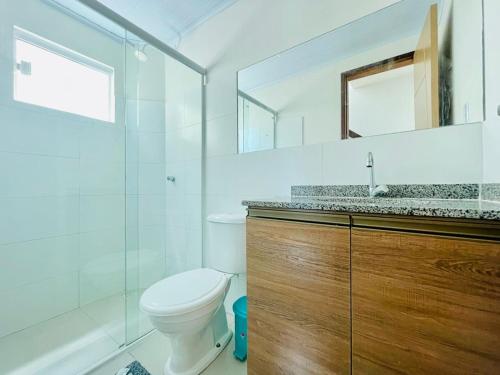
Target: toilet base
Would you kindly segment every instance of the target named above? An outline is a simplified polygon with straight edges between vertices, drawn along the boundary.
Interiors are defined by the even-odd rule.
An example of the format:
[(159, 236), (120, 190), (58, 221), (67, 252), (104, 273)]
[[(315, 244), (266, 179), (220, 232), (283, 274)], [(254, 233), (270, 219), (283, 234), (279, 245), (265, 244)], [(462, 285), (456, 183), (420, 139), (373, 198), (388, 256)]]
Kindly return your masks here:
[(207, 352), (205, 356), (203, 357), (195, 364), (186, 371), (179, 372), (172, 369), (171, 356), (167, 361), (164, 370), (164, 375), (198, 375), (206, 369), (218, 356), (225, 348), (230, 341), (233, 334), (231, 330), (228, 330), (224, 336), (218, 341), (219, 346), (215, 346)]

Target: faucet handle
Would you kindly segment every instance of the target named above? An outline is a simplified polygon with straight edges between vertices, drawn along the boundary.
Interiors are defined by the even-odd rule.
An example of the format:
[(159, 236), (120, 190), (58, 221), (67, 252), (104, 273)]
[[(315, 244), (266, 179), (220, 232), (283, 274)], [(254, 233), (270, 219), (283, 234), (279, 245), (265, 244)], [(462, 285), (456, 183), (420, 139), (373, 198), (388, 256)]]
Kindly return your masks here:
[(382, 184), (384, 185), (378, 185), (372, 190), (371, 195), (373, 197), (383, 196), (383, 195), (387, 194), (389, 190), (387, 186), (388, 185)]

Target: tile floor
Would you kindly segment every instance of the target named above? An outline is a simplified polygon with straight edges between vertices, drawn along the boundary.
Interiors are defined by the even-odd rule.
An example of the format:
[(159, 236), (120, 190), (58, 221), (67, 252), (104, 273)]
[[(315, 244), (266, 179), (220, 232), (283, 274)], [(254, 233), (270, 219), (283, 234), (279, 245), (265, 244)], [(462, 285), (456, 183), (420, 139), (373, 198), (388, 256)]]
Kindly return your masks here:
[[(124, 295), (117, 295), (87, 305), (7, 336), (0, 338), (0, 375), (54, 375), (85, 374), (85, 370), (105, 357), (116, 352), (124, 341), (125, 333)], [(162, 371), (169, 349), (169, 343), (163, 335), (155, 331), (133, 344), (117, 356), (106, 362), (98, 368), (87, 373), (93, 375), (104, 374), (114, 375), (116, 371), (135, 360), (139, 361), (154, 375), (163, 375)], [(228, 346), (212, 365), (205, 371), (203, 375), (246, 374), (246, 363), (242, 363), (233, 358), (234, 342), (232, 339)], [(145, 333), (152, 327), (145, 316), (139, 316), (135, 327)], [(228, 323), (233, 326), (233, 316), (228, 313)]]
[[(153, 375), (163, 375), (163, 369), (169, 349), (169, 341), (158, 331), (154, 331), (146, 337), (117, 356), (96, 369), (88, 373), (88, 375), (114, 375), (117, 371), (136, 359)], [(247, 373), (246, 368), (246, 362), (241, 362), (235, 359), (232, 354), (234, 347), (234, 342), (233, 338), (226, 348), (219, 356), (203, 373), (203, 375), (244, 375)], [(233, 316), (228, 313), (228, 323), (233, 327)]]

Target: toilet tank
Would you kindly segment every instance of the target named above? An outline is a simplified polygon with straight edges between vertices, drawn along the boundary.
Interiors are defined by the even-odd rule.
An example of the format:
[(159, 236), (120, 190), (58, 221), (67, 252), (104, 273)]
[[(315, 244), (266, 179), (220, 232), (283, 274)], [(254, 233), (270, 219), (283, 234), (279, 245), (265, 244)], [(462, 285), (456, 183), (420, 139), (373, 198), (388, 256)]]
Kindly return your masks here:
[(246, 218), (245, 214), (212, 214), (207, 217), (207, 246), (204, 252), (205, 266), (211, 268), (227, 273), (237, 274), (246, 273), (246, 232), (245, 228)]

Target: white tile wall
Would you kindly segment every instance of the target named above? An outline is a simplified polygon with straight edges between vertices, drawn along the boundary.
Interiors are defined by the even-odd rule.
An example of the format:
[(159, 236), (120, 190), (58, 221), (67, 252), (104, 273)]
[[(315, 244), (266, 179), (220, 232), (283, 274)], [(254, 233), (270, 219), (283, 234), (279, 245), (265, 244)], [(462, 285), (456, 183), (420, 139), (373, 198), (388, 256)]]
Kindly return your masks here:
[(166, 175), (176, 177), (175, 183), (168, 183), (166, 187), (166, 205), (167, 209), (166, 224), (166, 270), (169, 275), (202, 266), (202, 185), (201, 181), (202, 171), (201, 77), (180, 64), (167, 60), (166, 113)]
[(80, 305), (84, 305), (103, 298), (107, 296), (112, 296), (124, 290), (125, 284), (125, 240), (124, 225), (80, 233), (79, 237), (80, 241), (79, 248), (79, 267), (80, 287), (79, 291), (80, 299)]
[(83, 232), (93, 231), (101, 229), (109, 229), (124, 226), (125, 214), (125, 200), (123, 195), (80, 195), (80, 231)]
[(237, 150), (235, 149), (237, 146), (237, 127), (233, 126), (237, 122), (236, 118), (237, 114), (235, 112), (229, 114), (220, 116), (207, 121), (206, 128), (207, 126), (207, 157), (236, 154)]
[(482, 146), (482, 129), (481, 124), (471, 124), (430, 130), (395, 134), (384, 136), (354, 140), (333, 142), (323, 145), (323, 169), (324, 173), (323, 184), (368, 184), (368, 176), (365, 166), (367, 152), (372, 151), (374, 155), (376, 179), (381, 183), (395, 184), (402, 183), (451, 183), (480, 182), (482, 156), (480, 151)]
[[(7, 307), (2, 310), (0, 336), (19, 330), (75, 308), (82, 304), (123, 290), (124, 258), (124, 188), (125, 174), (124, 143), (124, 126), (111, 125), (17, 103), (5, 102), (0, 108), (0, 121), (3, 125), (0, 146), (0, 172), (5, 178), (0, 186), (0, 262), (4, 270), (0, 277), (2, 299)], [(116, 259), (106, 258), (111, 253)]]
[(79, 302), (81, 306), (118, 293), (123, 293), (125, 289), (125, 220), (126, 208), (125, 204), (126, 160), (125, 154), (129, 138), (126, 137), (126, 130), (122, 122), (113, 125), (92, 123), (82, 127), (80, 135), (80, 182), (79, 213), (80, 247), (79, 256)]
[(125, 192), (125, 169), (126, 167), (124, 162), (108, 162), (104, 160), (98, 161), (85, 159), (81, 159), (79, 163), (79, 172), (77, 168), (74, 171), (78, 173), (79, 185), (79, 192), (83, 195), (123, 195)]
[[(127, 258), (127, 312), (129, 319), (140, 314), (138, 301), (128, 296), (138, 296), (144, 289), (165, 276), (165, 225), (166, 217), (165, 194), (166, 185), (165, 162), (165, 99), (154, 86), (159, 86), (152, 80), (151, 72), (145, 72), (153, 68), (150, 63), (155, 65), (154, 69), (161, 69), (160, 76), (164, 76), (164, 64), (163, 57), (153, 53), (153, 61), (149, 61), (142, 69), (138, 79), (143, 88), (135, 100), (129, 99), (127, 111), (128, 125), (126, 148), (127, 167), (126, 182), (126, 203), (127, 231), (126, 236)], [(138, 324), (133, 324), (128, 330), (129, 340), (138, 337), (149, 329)], [(162, 82), (161, 87), (164, 91), (164, 86)]]
[(51, 196), (46, 197), (18, 197), (14, 198), (4, 197), (0, 197), (0, 228), (0, 244), (6, 244), (15, 242), (19, 242), (78, 233), (78, 196)]
[[(0, 104), (0, 112), (2, 120), (2, 135), (0, 138), (0, 151), (5, 151), (34, 154), (55, 156), (73, 158), (78, 158), (79, 154), (79, 141), (78, 137), (79, 127), (75, 124), (64, 121), (62, 117), (54, 114), (50, 111), (46, 111), (38, 110), (34, 107), (16, 103), (8, 106)], [(39, 120), (42, 115), (46, 120), (42, 125)]]
[[(180, 266), (175, 268), (175, 272), (201, 265), (201, 78), (151, 47), (145, 47), (149, 58), (146, 63), (140, 63), (133, 57), (131, 48), (125, 49), (106, 35), (57, 12), (39, 0), (25, 0), (21, 3), (34, 11), (26, 13), (22, 7), (8, 6), (6, 12), (0, 12), (0, 77), (12, 77), (12, 24), (16, 23), (114, 67), (116, 76), (116, 123), (111, 124), (12, 101), (12, 81), (0, 85), (0, 173), (3, 177), (0, 186), (0, 268), (0, 296), (3, 305), (0, 314), (0, 336), (25, 328), (61, 313), (125, 290), (125, 259), (127, 255), (129, 293), (136, 295), (152, 283), (165, 276), (167, 261), (167, 219), (174, 224), (181, 216), (182, 230), (169, 240), (175, 243), (178, 234), (186, 246), (174, 250)], [(180, 201), (188, 205), (168, 210), (166, 195), (166, 166), (175, 160), (180, 163), (175, 174), (179, 176), (179, 184), (173, 188)], [(54, 23), (70, 31), (65, 34), (47, 26), (48, 17), (53, 17)], [(132, 299), (129, 314), (137, 313), (137, 301)], [(128, 70), (124, 71), (124, 51)], [(141, 325), (140, 330), (151, 329), (146, 325)]]
[[(139, 131), (157, 133), (165, 133), (165, 103), (161, 101), (140, 100), (137, 107), (138, 109), (138, 115), (140, 119), (138, 129)], [(133, 112), (134, 107), (130, 108)]]
[(0, 152), (0, 173), (3, 181), (0, 185), (0, 196), (9, 197), (25, 197), (59, 195), (77, 195), (79, 191), (79, 180), (78, 176), (79, 168), (78, 159), (29, 154), (24, 154), (9, 152)]
[(78, 272), (78, 262), (79, 236), (76, 234), (66, 236), (54, 237), (2, 245), (0, 245), (0, 282), (0, 291), (6, 292), (25, 285), (37, 282), (39, 280), (57, 276), (69, 272)]
[(74, 291), (78, 289), (78, 272), (71, 272), (43, 279), (15, 288), (0, 292), (0, 298), (4, 301), (0, 313), (0, 337), (27, 327), (78, 307), (78, 294)]

